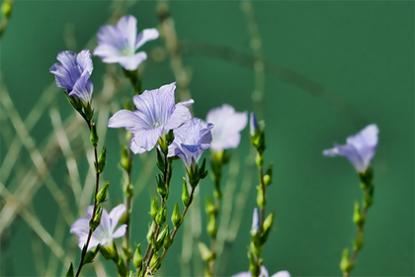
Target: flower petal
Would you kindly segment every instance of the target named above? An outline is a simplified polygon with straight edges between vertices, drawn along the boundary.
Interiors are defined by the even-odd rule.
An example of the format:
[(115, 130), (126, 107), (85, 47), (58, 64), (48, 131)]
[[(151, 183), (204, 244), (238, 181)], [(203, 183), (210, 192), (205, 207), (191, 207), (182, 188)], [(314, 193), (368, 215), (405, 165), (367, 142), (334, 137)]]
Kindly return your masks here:
[(110, 226), (112, 230), (113, 230), (116, 225), (119, 221), (122, 216), (125, 212), (126, 211), (126, 207), (124, 204), (120, 204), (112, 209), (109, 215), (109, 218), (111, 222)]
[(159, 33), (157, 29), (153, 28), (147, 28), (149, 29), (145, 29), (140, 33), (139, 33), (136, 40), (135, 49), (137, 49), (139, 48), (147, 42), (153, 40), (157, 39), (159, 37)]
[(110, 118), (108, 123), (108, 127), (113, 128), (125, 128), (130, 131), (133, 132), (137, 131), (139, 129), (148, 127), (148, 124), (143, 120), (136, 113), (126, 110), (121, 110), (117, 112)]
[(124, 236), (126, 232), (126, 228), (127, 226), (128, 225), (124, 224), (122, 225), (118, 228), (117, 229), (112, 235), (113, 240), (114, 239)]
[(289, 272), (287, 271), (281, 271), (277, 272), (270, 276), (273, 277), (289, 277), (291, 276)]
[(121, 17), (117, 23), (117, 27), (118, 31), (124, 40), (126, 40), (129, 49), (134, 49), (136, 41), (137, 31), (137, 21), (135, 17), (130, 15), (129, 15)]
[(191, 99), (186, 101), (177, 103), (175, 106), (174, 110), (166, 124), (165, 129), (168, 130), (176, 129), (177, 128), (181, 125), (188, 120), (192, 118), (192, 115), (188, 107), (194, 103), (195, 102)]
[(133, 70), (137, 69), (140, 64), (147, 59), (147, 54), (144, 52), (139, 52), (131, 56), (119, 56), (117, 61), (124, 69), (132, 71)]
[(139, 154), (152, 150), (156, 145), (158, 140), (162, 134), (162, 129), (161, 127), (159, 128), (144, 130), (139, 131), (141, 132), (136, 132), (131, 140), (130, 144), (130, 148), (135, 154)]

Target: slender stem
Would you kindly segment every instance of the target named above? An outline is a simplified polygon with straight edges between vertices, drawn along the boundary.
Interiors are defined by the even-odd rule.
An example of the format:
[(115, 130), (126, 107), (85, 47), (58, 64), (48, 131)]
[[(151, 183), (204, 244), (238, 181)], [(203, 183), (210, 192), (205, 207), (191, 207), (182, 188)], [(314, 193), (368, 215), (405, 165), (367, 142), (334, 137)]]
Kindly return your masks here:
[[(84, 261), (93, 232), (93, 230), (90, 226), (89, 230), (87, 240), (82, 250), (80, 261), (77, 271), (75, 276), (78, 277), (84, 264)], [(96, 196), (98, 194), (99, 188), (100, 173), (96, 167), (96, 177), (95, 188), (94, 201), (93, 210), (91, 218), (91, 220), (93, 220), (95, 216), (97, 209), (98, 204)], [(98, 162), (98, 155), (97, 146), (94, 146), (94, 157), (95, 163), (97, 166)], [(87, 121), (90, 131), (92, 131), (92, 123)]]
[(126, 255), (126, 259), (125, 263), (127, 268), (128, 268), (131, 258), (130, 239), (130, 221), (132, 210), (133, 187), (132, 186), (132, 154), (130, 150), (126, 150), (128, 151), (127, 156), (128, 154), (127, 160), (128, 158), (128, 167), (124, 169), (125, 171), (126, 178), (125, 191), (125, 198), (124, 200), (126, 208), (126, 212), (127, 214), (125, 223), (126, 225), (126, 232), (124, 236), (124, 245), (123, 249), (124, 249)]
[[(181, 220), (177, 227), (176, 225), (170, 235), (170, 241), (174, 242), (173, 241), (176, 235), (182, 224), (192, 202), (195, 190), (195, 187), (192, 187), (189, 197), (189, 203), (185, 208), (181, 216)], [(160, 264), (165, 257), (171, 245), (168, 247), (164, 248), (164, 250), (161, 256), (160, 257)]]

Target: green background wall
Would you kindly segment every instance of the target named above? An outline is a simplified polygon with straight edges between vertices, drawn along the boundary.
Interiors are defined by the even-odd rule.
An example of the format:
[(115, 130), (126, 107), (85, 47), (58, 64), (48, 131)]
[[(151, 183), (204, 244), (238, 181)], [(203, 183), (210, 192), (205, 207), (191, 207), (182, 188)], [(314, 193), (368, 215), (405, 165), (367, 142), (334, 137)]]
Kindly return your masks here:
[[(355, 276), (414, 276), (414, 3), (410, 1), (254, 1), (254, 8), (263, 42), (264, 57), (268, 63), (300, 73), (322, 86), (324, 90), (323, 94), (314, 95), (291, 82), (286, 82), (274, 74), (267, 74), (263, 112), (267, 127), (267, 160), (275, 165), (275, 182), (270, 189), (268, 207), (277, 213), (277, 222), (264, 251), (265, 263), (271, 273), (285, 268), (295, 276), (339, 276), (338, 263), (342, 248), (350, 243), (354, 229), (351, 216), (354, 201), (360, 197), (358, 181), (351, 166), (343, 159), (326, 159), (320, 153), (335, 142), (342, 143), (347, 135), (351, 134), (370, 123), (377, 123), (380, 129), (380, 143), (374, 162), (376, 188), (374, 205), (369, 214), (365, 245), (354, 272)], [(7, 34), (1, 39), (0, 60), (2, 80), (7, 85), (20, 114), (27, 115), (40, 93), (53, 80), (48, 71), (58, 52), (65, 48), (64, 39), (65, 26), (71, 23), (79, 50), (106, 20), (111, 12), (111, 3), (103, 1), (17, 1)], [(186, 41), (231, 47), (242, 53), (251, 54), (246, 24), (239, 1), (172, 1), (170, 6), (179, 37)], [(195, 101), (194, 111), (197, 116), (204, 117), (208, 110), (225, 102), (233, 105), (239, 110), (252, 110), (253, 72), (250, 68), (195, 52), (184, 57), (184, 63), (192, 69), (191, 93)], [(22, 220), (14, 222), (13, 237), (3, 254), (3, 273), (13, 275), (34, 275), (35, 267), (30, 249), (33, 235)], [(242, 229), (230, 251), (224, 274), (229, 275), (247, 268), (246, 250), (252, 208), (255, 202), (253, 183), (251, 192), (252, 197), (245, 208)], [(55, 204), (46, 190), (42, 188), (33, 200), (34, 208), (45, 227), (52, 232), (58, 214)], [(158, 63), (148, 61), (144, 76), (144, 88), (153, 88), (174, 81), (168, 62)], [(157, 25), (156, 4), (151, 1), (140, 1), (128, 8), (128, 13), (137, 16), (140, 29)], [(181, 243), (176, 243), (163, 270), (171, 275), (179, 275), (178, 258)], [(116, 168), (118, 151), (115, 143), (118, 133), (112, 129), (108, 135), (109, 142), (114, 148), (110, 151), (109, 166)], [(103, 64), (95, 58), (94, 80), (97, 94), (102, 86)], [(34, 130), (33, 135), (39, 142), (51, 126), (45, 114), (44, 124)], [(58, 183), (67, 184), (65, 165), (61, 163), (53, 174)], [(136, 202), (137, 213), (144, 215), (148, 206), (145, 192)], [(62, 95), (57, 102), (66, 115), (71, 112)], [(121, 173), (117, 169), (106, 173), (106, 178), (115, 182)], [(246, 130), (240, 151), (247, 153), (249, 147)], [(210, 181), (202, 184), (202, 196), (209, 192)], [(116, 200), (121, 198), (115, 185), (110, 190)], [(160, 40), (145, 46), (149, 49), (164, 43)], [(0, 158), (8, 147), (0, 141)], [(31, 163), (22, 155), (20, 162), (30, 167)], [(145, 231), (137, 231), (134, 238), (142, 239)], [(137, 228), (146, 226), (137, 215)]]

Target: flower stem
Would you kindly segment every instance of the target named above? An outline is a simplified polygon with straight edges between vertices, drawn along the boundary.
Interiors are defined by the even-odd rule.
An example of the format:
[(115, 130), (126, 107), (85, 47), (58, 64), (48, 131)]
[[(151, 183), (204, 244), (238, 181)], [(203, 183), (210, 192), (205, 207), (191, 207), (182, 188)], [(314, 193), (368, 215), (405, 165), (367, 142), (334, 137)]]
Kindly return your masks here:
[[(95, 181), (96, 179), (95, 186), (94, 201), (93, 210), (91, 218), (91, 222), (93, 221), (96, 215), (98, 206), (97, 196), (99, 189), (100, 176), (101, 172), (98, 168), (99, 161), (98, 156), (97, 143), (92, 143), (94, 148), (94, 159), (96, 175)], [(88, 231), (87, 241), (82, 249), (80, 261), (78, 268), (76, 272), (75, 276), (78, 277), (83, 267), (85, 258), (92, 235), (94, 228), (92, 228), (90, 223), (89, 233)], [(91, 135), (93, 133), (95, 133), (96, 135), (95, 124), (92, 119), (88, 121), (87, 122)]]
[(353, 218), (353, 220), (356, 226), (356, 232), (352, 248), (350, 254), (349, 249), (345, 248), (340, 264), (340, 268), (343, 273), (343, 277), (349, 277), (351, 272), (355, 265), (358, 256), (363, 246), (364, 240), (364, 234), (368, 211), (372, 205), (373, 201), (374, 187), (373, 182), (373, 172), (370, 168), (363, 173), (360, 173), (359, 176), (361, 182), (360, 186), (363, 194), (363, 199), (361, 203), (355, 203)]

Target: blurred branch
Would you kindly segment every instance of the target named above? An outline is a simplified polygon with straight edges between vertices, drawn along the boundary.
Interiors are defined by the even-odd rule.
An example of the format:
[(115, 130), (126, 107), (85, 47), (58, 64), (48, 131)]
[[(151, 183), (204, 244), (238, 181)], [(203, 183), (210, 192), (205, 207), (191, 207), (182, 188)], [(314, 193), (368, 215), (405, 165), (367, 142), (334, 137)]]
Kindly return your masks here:
[(244, 13), (247, 24), (248, 33), (250, 37), (250, 45), (253, 55), (254, 84), (254, 89), (251, 96), (254, 106), (254, 111), (261, 117), (263, 117), (264, 112), (263, 97), (264, 99), (265, 87), (264, 60), (262, 52), (262, 41), (258, 27), (252, 3), (248, 0), (243, 0), (241, 3), (241, 8)]
[(166, 1), (159, 1), (158, 9), (158, 13), (160, 25), (160, 31), (161, 35), (164, 40), (167, 51), (170, 57), (170, 64), (176, 80), (177, 84), (178, 95), (180, 100), (185, 100), (190, 99), (191, 95), (188, 87), (190, 83), (191, 78), (189, 70), (185, 68), (183, 63), (174, 21), (170, 14), (169, 7)]

